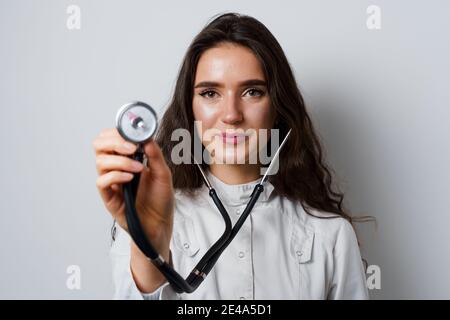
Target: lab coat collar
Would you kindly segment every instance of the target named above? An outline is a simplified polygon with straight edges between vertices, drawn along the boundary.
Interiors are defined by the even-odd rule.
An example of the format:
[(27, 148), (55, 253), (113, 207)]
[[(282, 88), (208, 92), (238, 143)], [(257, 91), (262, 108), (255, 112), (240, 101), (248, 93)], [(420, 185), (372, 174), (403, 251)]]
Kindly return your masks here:
[[(218, 195), (222, 202), (228, 205), (233, 206), (237, 206), (245, 204), (248, 202), (253, 191), (255, 186), (261, 181), (262, 177), (256, 180), (246, 183), (233, 185), (227, 184), (215, 176), (208, 170), (207, 170), (206, 174), (212, 186), (216, 191)], [(263, 185), (264, 189), (260, 195), (257, 202), (267, 202), (269, 199), (274, 187), (270, 182), (266, 181)]]

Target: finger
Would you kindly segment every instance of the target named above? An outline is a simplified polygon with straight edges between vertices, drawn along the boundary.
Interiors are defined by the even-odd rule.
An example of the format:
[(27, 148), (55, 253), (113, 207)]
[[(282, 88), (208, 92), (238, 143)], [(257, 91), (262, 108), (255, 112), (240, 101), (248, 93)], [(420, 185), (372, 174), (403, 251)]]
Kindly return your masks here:
[(93, 142), (93, 146), (95, 151), (97, 155), (101, 153), (115, 153), (127, 155), (131, 155), (136, 151), (137, 147), (135, 144), (125, 141), (122, 137), (114, 136), (110, 136), (108, 137), (100, 137), (96, 138)]
[(117, 128), (108, 128), (104, 129), (100, 132), (99, 137), (107, 137), (116, 136), (120, 136), (119, 132), (118, 132)]
[(120, 185), (118, 184), (113, 184), (112, 183), (111, 188), (114, 192), (121, 192), (121, 190), (122, 190)]
[(143, 170), (144, 166), (141, 162), (132, 159), (126, 156), (105, 154), (100, 154), (96, 156), (96, 166), (98, 174), (101, 175), (107, 172), (112, 171), (120, 171), (136, 173)]
[(155, 177), (166, 178), (170, 175), (170, 170), (165, 160), (162, 152), (159, 146), (154, 140), (150, 140), (149, 142), (145, 144), (144, 149), (145, 154), (147, 157), (147, 166)]
[(133, 174), (125, 172), (117, 171), (112, 171), (97, 177), (96, 184), (100, 194), (105, 204), (109, 202), (115, 192), (110, 188), (114, 184), (122, 184), (129, 181), (133, 178)]

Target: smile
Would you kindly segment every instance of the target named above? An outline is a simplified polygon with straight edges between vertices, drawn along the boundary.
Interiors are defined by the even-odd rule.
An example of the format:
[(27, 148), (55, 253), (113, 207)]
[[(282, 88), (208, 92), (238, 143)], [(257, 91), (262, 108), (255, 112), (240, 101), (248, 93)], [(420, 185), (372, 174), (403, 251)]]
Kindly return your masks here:
[(229, 133), (223, 132), (221, 135), (221, 136), (223, 143), (230, 144), (239, 144), (245, 141), (247, 137), (247, 135), (242, 133)]

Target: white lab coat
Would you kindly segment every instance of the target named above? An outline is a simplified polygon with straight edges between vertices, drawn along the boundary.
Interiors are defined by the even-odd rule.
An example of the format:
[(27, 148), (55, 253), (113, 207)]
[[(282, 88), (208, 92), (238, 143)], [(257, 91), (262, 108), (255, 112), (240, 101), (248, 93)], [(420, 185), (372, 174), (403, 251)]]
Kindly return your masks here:
[[(329, 219), (320, 219), (308, 215), (299, 203), (291, 201), (276, 194), (273, 185), (266, 183), (264, 190), (241, 229), (202, 284), (192, 294), (176, 294), (167, 282), (153, 293), (141, 293), (137, 287), (130, 270), (130, 237), (120, 226), (110, 252), (112, 263), (116, 299), (368, 299), (365, 274), (356, 236), (349, 222), (343, 218)], [(177, 190), (172, 241), (170, 245), (174, 268), (185, 278), (208, 249), (220, 236), (224, 230), (224, 223), (222, 217), (209, 196), (207, 187), (203, 186), (195, 197), (190, 197)], [(230, 215), (234, 225), (247, 204), (250, 195), (257, 181), (239, 185), (227, 185), (209, 172), (208, 177)], [(329, 214), (310, 209), (316, 215), (329, 216)]]

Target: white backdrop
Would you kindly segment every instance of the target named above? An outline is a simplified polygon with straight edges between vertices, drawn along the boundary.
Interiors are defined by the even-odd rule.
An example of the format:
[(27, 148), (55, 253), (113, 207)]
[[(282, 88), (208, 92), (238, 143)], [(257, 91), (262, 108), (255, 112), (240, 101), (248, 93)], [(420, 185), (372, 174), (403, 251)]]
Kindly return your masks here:
[[(113, 127), (116, 110), (124, 103), (136, 99), (146, 101), (162, 112), (170, 98), (178, 69), (188, 44), (213, 15), (227, 11), (249, 14), (263, 22), (279, 40), (289, 59), (314, 121), (327, 149), (327, 155), (346, 193), (346, 204), (354, 214), (370, 214), (378, 219), (378, 230), (371, 224), (358, 227), (364, 258), (381, 269), (381, 289), (370, 291), (372, 298), (450, 298), (449, 217), (448, 201), (450, 117), (448, 15), (450, 4), (445, 1), (382, 1), (378, 0), (312, 1), (100, 1), (0, 0), (0, 68), (1, 144), (0, 299), (28, 298), (109, 299), (113, 294), (108, 250), (111, 220), (98, 195), (95, 184), (96, 174), (92, 141), (102, 128)], [(67, 288), (67, 267), (78, 266), (81, 273), (81, 286), (79, 290)], [(366, 23), (370, 16), (366, 10), (372, 4), (380, 9), (381, 29), (369, 29)], [(67, 27), (69, 5), (76, 5), (80, 12), (80, 30)]]

